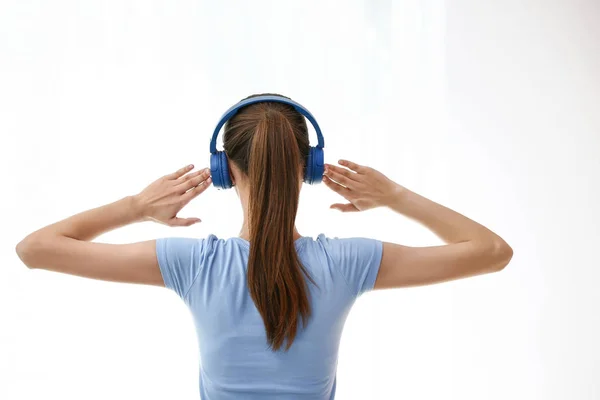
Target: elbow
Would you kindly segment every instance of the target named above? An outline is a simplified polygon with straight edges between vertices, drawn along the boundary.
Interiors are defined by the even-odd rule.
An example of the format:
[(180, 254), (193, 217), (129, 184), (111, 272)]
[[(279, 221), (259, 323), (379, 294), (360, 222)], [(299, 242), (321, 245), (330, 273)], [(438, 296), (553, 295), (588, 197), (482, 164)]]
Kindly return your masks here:
[(19, 258), (27, 268), (32, 269), (34, 268), (32, 261), (35, 247), (30, 238), (25, 238), (16, 245), (15, 250)]
[(511, 246), (502, 239), (498, 239), (493, 245), (492, 253), (494, 262), (493, 263), (492, 272), (498, 272), (504, 269), (510, 262), (513, 256), (513, 250)]
[(24, 240), (23, 240), (16, 245), (15, 250), (17, 255), (22, 262), (28, 267), (29, 267), (26, 262), (26, 255), (28, 252), (27, 246)]

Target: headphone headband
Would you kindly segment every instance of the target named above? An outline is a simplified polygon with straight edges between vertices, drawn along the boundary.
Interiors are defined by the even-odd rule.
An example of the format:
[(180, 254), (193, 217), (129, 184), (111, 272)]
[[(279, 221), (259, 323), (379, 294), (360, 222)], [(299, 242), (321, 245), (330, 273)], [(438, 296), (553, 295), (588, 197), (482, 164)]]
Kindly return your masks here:
[(231, 107), (223, 114), (215, 128), (210, 144), (210, 153), (213, 154), (217, 153), (216, 144), (217, 138), (222, 126), (242, 108), (251, 104), (262, 102), (277, 102), (287, 104), (293, 106), (296, 110), (310, 121), (316, 131), (318, 143), (317, 148), (324, 148), (324, 140), (319, 126), (316, 120), (310, 112), (304, 107), (298, 103), (290, 99), (281, 96), (267, 95), (262, 96), (258, 96), (243, 100)]

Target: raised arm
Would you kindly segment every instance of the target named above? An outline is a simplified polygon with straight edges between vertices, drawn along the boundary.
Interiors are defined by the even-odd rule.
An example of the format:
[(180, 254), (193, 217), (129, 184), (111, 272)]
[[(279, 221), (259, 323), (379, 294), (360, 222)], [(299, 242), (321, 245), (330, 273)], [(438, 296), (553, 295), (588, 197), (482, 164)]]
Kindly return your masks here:
[(463, 278), (502, 270), (511, 260), (513, 252), (511, 247), (499, 236), (487, 228), (461, 214), (411, 191), (391, 180), (375, 169), (345, 160), (340, 160), (340, 164), (347, 168), (326, 164), (324, 182), (329, 188), (343, 196), (350, 203), (344, 204), (333, 204), (331, 207), (344, 212), (355, 212), (377, 207), (386, 207), (420, 223), (432, 231), (447, 244), (439, 246), (414, 247), (388, 242), (383, 242), (383, 255), (374, 289), (381, 289), (425, 285)]
[(170, 226), (189, 226), (200, 221), (198, 218), (181, 218), (176, 215), (188, 203), (207, 189), (211, 182), (208, 169), (191, 172), (191, 165), (157, 179), (137, 195), (128, 196), (106, 205), (82, 212), (37, 230), (26, 237), (16, 245), (16, 251), (19, 257), (28, 268), (41, 269), (101, 280), (165, 286), (158, 264), (156, 242), (152, 240), (126, 244), (99, 243), (91, 241), (101, 234), (129, 224), (145, 221), (153, 221)]

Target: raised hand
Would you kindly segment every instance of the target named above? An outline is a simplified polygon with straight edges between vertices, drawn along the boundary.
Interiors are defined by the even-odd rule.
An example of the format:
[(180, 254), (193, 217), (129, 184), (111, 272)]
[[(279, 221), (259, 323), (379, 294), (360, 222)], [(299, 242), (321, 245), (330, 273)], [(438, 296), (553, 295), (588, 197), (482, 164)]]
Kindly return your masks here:
[(347, 160), (340, 160), (337, 162), (345, 168), (330, 164), (325, 164), (325, 170), (323, 180), (327, 187), (344, 197), (350, 203), (335, 203), (329, 207), (344, 212), (351, 212), (362, 211), (382, 206), (387, 206), (398, 195), (404, 190), (404, 188), (373, 168), (357, 164)]
[(152, 183), (137, 195), (133, 196), (135, 202), (142, 215), (144, 220), (152, 220), (170, 226), (188, 226), (201, 221), (199, 218), (181, 218), (177, 217), (177, 213), (194, 198), (199, 195), (207, 189), (212, 181), (210, 175), (210, 170), (207, 168), (193, 172), (189, 172), (193, 169), (193, 164), (182, 168), (177, 171), (162, 177)]

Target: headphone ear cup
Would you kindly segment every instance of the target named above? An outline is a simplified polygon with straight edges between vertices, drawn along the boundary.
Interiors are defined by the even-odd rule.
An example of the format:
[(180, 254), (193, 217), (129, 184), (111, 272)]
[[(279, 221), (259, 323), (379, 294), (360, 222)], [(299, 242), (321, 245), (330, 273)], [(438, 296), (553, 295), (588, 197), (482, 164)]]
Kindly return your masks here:
[(226, 155), (224, 151), (218, 151), (211, 155), (210, 165), (211, 171), (211, 176), (213, 181), (213, 185), (219, 189), (227, 189), (232, 187), (232, 184), (228, 167)]
[(233, 185), (231, 179), (226, 155), (224, 151), (220, 151), (220, 162), (219, 171), (221, 172), (223, 185), (223, 189), (228, 189), (232, 187)]
[(308, 154), (305, 168), (304, 181), (306, 183), (311, 184), (312, 170), (312, 151), (313, 147), (310, 147), (309, 150)]
[(309, 152), (307, 162), (307, 166), (304, 181), (309, 184), (317, 184), (321, 182), (323, 177), (324, 169), (324, 156), (323, 149), (319, 147), (312, 147), (311, 145)]

